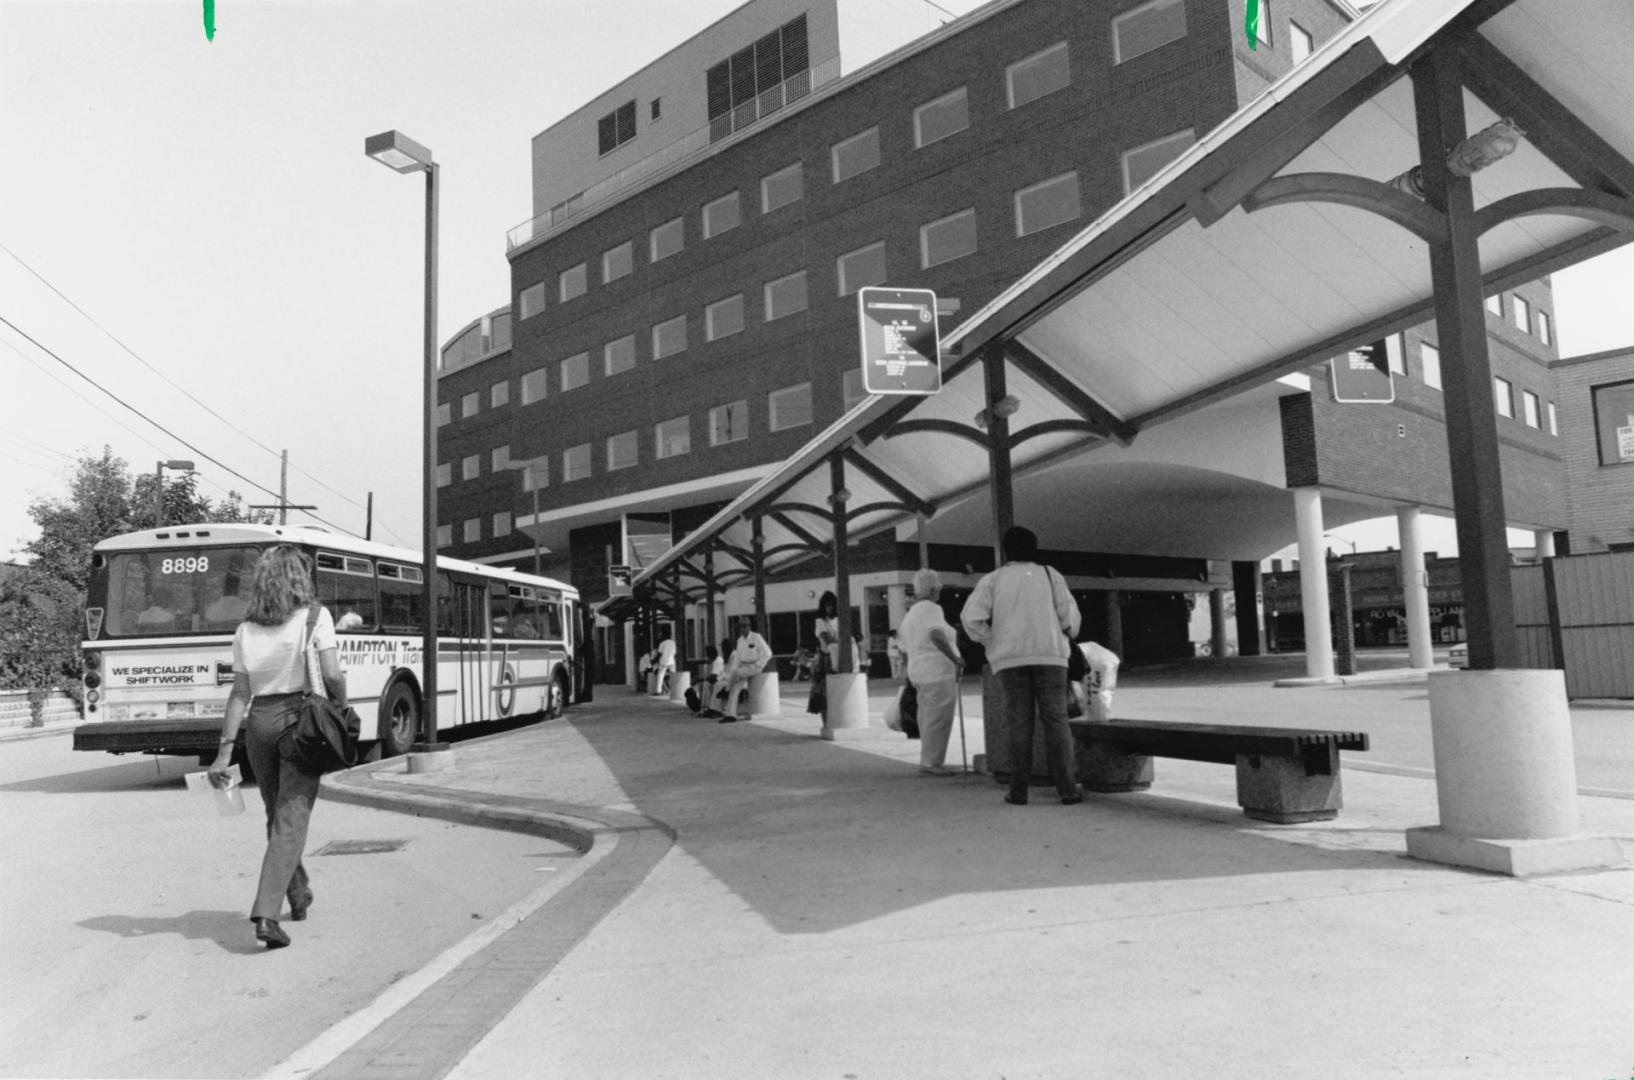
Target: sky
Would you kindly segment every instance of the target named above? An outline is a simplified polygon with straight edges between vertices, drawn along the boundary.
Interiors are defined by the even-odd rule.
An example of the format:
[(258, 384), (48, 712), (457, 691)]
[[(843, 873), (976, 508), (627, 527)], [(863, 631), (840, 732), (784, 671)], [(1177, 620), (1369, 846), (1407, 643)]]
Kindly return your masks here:
[[(215, 0), (215, 40), (205, 39), (202, 0), (0, 0), (0, 140), (9, 160), (0, 174), (0, 318), (0, 382), (7, 407), (0, 431), (0, 558), (12, 559), (35, 530), (25, 510), (34, 498), (65, 496), (74, 459), (108, 447), (138, 472), (175, 458), (196, 462), (200, 492), (216, 499), (235, 489), (251, 504), (277, 501), (280, 450), (289, 451), (289, 502), (314, 505), (322, 523), (361, 534), (372, 492), (375, 538), (418, 548), (422, 422), (424, 180), (396, 173), (363, 156), (364, 137), (394, 127), (434, 151), (440, 170), (439, 343), (510, 298), (504, 233), (531, 216), (530, 138), (742, 2), (726, 0)], [(1634, 253), (1626, 249), (1555, 277), (1558, 334), (1564, 356), (1634, 344)], [(979, 0), (841, 0), (841, 48), (846, 72), (978, 5)], [(1390, 536), (1359, 543), (1364, 551), (1396, 542)]]

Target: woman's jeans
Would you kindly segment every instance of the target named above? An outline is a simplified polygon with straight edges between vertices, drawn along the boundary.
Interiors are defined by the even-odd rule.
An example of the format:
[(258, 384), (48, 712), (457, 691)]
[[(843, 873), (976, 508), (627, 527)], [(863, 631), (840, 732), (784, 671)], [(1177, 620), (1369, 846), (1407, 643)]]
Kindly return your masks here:
[(292, 905), (305, 900), (310, 888), (302, 860), (311, 812), (319, 787), (319, 777), (301, 770), (293, 758), (293, 728), (299, 718), (303, 693), (257, 696), (250, 708), (245, 750), (265, 804), (268, 840), (251, 918), (279, 919), (283, 900), (287, 895)]
[(1074, 751), (1071, 734), (1067, 724), (1067, 671), (1064, 665), (1030, 665), (1008, 668), (997, 672), (1004, 695), (1006, 728), (1010, 751), (1010, 793), (1019, 800), (1027, 796), (1032, 769), (1034, 718), (1042, 725), (1049, 774), (1059, 794), (1064, 798), (1079, 794), (1074, 772)]

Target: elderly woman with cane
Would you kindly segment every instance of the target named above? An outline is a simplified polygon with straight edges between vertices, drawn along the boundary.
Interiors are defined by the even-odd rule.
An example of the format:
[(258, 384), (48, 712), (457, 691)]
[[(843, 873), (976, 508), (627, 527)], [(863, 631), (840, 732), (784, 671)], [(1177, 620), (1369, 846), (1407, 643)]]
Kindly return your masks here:
[(899, 632), (899, 639), (907, 660), (906, 671), (908, 680), (916, 691), (921, 743), (920, 773), (929, 776), (950, 776), (956, 773), (944, 764), (959, 691), (959, 677), (964, 663), (957, 649), (955, 635), (939, 603), (941, 584), (939, 576), (934, 570), (923, 568), (915, 573), (913, 581), (916, 602), (904, 617)]
[(285, 737), (297, 722), (309, 681), (308, 648), (316, 652), (324, 693), (344, 708), (346, 701), (346, 679), (337, 659), (335, 627), (330, 612), (316, 603), (311, 562), (297, 547), (281, 544), (264, 551), (254, 570), (251, 602), (233, 640), (233, 680), (216, 760), (209, 769), (211, 783), (221, 789), (229, 783), (228, 771), (237, 733), (247, 714), (246, 754), (265, 803), (268, 841), (251, 916), (256, 939), (272, 950), (291, 944), (278, 920), (287, 895), (291, 921), (303, 921), (314, 898), (302, 860), (312, 807), (319, 788), (319, 776), (304, 771), (293, 757), (293, 739)]

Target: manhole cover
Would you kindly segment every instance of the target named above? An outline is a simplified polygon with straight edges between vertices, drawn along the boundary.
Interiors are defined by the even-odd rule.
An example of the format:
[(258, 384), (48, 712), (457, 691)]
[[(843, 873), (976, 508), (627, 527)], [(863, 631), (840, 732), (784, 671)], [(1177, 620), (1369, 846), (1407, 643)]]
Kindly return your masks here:
[(406, 845), (407, 840), (339, 840), (329, 842), (315, 852), (314, 856), (369, 854), (397, 851)]

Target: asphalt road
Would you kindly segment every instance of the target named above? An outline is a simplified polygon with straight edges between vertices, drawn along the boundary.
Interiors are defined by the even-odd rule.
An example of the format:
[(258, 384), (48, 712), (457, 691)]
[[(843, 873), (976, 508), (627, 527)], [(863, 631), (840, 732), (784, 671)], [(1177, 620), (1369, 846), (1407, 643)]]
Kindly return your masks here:
[[(0, 987), (0, 1076), (146, 1077), (257, 1076), (446, 951), (457, 949), (579, 857), (548, 840), (321, 801), (314, 812), (307, 861), (317, 898), (307, 922), (286, 924), (293, 947), (270, 953), (255, 945), (247, 918), (263, 846), (259, 792), (245, 791), (249, 811), (237, 817), (216, 817), (207, 796), (187, 792), (181, 775), (199, 767), (190, 759), (135, 758), (73, 752), (67, 733), (0, 744)], [(398, 851), (324, 855), (324, 845), (361, 840), (402, 841)]]

